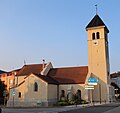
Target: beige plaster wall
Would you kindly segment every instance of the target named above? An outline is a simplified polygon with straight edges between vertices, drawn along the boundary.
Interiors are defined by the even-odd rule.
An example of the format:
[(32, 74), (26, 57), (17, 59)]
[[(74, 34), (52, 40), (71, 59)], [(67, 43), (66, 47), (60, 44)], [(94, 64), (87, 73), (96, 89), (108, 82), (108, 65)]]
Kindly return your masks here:
[(49, 84), (48, 87), (48, 100), (57, 100), (57, 85), (55, 85)]
[[(24, 96), (25, 94), (25, 99), (31, 99), (29, 98), (34, 99), (40, 99), (38, 98), (43, 99), (47, 99), (47, 83), (39, 78), (32, 74), (28, 77), (27, 77), (25, 81), (26, 81), (25, 84), (27, 88), (26, 87), (25, 92)], [(34, 83), (37, 82), (38, 86), (38, 92), (34, 92)], [(28, 94), (30, 95), (27, 95)]]
[[(101, 79), (104, 81), (102, 82), (108, 83), (107, 78), (107, 73), (108, 69), (107, 71), (106, 57), (105, 44), (104, 33), (105, 35), (104, 28), (97, 28), (99, 29), (94, 29), (88, 30), (88, 61), (89, 71), (93, 73), (94, 75), (98, 75), (100, 80)], [(98, 32), (100, 33), (100, 39), (96, 40), (92, 40), (91, 37), (92, 39), (92, 33), (95, 33)], [(95, 42), (99, 44), (94, 44)]]
[[(26, 78), (24, 83), (22, 83), (19, 87), (13, 88), (15, 89), (11, 89), (10, 96), (7, 106), (13, 106), (13, 97), (12, 92), (13, 90), (17, 93), (14, 96), (14, 102), (15, 102), (14, 106), (25, 106), (23, 107), (31, 106), (35, 106), (39, 105), (44, 104), (44, 106), (47, 106), (48, 102), (47, 104), (47, 97), (48, 99), (47, 95), (48, 97), (47, 92), (48, 88), (47, 87), (48, 84), (47, 83), (36, 76), (32, 74)], [(34, 90), (34, 83), (37, 82), (38, 86), (38, 90), (36, 93)], [(18, 81), (22, 82), (22, 81), (24, 77), (20, 76), (22, 77), (18, 78)], [(21, 98), (18, 97), (19, 93), (20, 91), (21, 93)]]
[[(105, 36), (106, 30), (105, 32), (104, 26), (100, 26), (102, 27), (99, 27), (87, 29), (88, 35), (88, 61), (89, 73), (92, 73), (93, 77), (97, 78), (99, 81), (99, 83), (96, 87), (95, 85), (95, 90), (93, 90), (93, 100), (95, 101), (99, 101), (101, 97), (101, 101), (109, 101), (109, 90), (110, 78), (109, 61), (109, 55), (106, 50), (108, 49), (107, 44), (106, 46)], [(92, 33), (95, 33), (98, 32), (100, 33), (100, 39), (92, 40)]]
[(74, 94), (78, 91), (76, 90), (81, 90), (81, 96), (83, 100), (87, 100), (86, 99), (85, 95), (86, 97), (85, 87), (84, 89), (85, 84), (65, 84), (63, 85), (59, 85), (59, 97), (60, 99), (61, 90), (64, 90), (65, 91), (65, 95), (66, 97), (68, 93), (68, 89), (69, 91), (71, 89), (73, 94)]

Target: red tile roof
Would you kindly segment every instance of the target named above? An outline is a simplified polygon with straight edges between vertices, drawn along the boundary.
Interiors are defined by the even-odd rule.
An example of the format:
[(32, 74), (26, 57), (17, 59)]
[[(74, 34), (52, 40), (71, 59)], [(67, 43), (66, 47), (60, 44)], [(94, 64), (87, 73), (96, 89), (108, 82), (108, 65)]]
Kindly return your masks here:
[(0, 70), (0, 74), (6, 73), (8, 73), (2, 70)]
[[(23, 76), (28, 75), (32, 73), (36, 74), (40, 74), (43, 69), (43, 64), (32, 64), (30, 65), (24, 65), (17, 75), (18, 76)], [(46, 64), (45, 63), (45, 65), (46, 65)]]
[(81, 67), (74, 67), (60, 68), (54, 68), (49, 71), (48, 76), (52, 77), (54, 79), (60, 83), (58, 84), (84, 84), (88, 73), (88, 66), (83, 66)]
[(115, 78), (120, 76), (120, 72), (117, 72), (113, 73), (109, 76), (111, 76), (111, 78)]
[(59, 84), (56, 80), (49, 76), (37, 75), (36, 76), (40, 78), (49, 84), (54, 84), (58, 85)]

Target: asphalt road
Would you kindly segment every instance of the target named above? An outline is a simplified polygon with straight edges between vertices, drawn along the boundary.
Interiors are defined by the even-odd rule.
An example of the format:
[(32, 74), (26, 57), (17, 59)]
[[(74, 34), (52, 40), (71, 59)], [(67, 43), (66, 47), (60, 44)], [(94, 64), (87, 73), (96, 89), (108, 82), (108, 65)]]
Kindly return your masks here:
[(105, 112), (113, 109), (114, 111), (114, 108), (118, 108), (117, 111), (118, 112), (111, 112), (114, 113), (119, 113), (120, 109), (120, 103), (114, 103), (110, 104), (96, 106), (88, 107), (80, 107), (82, 106), (74, 107), (76, 106), (72, 107), (65, 107), (55, 108), (57, 107), (51, 108), (2, 108), (2, 113), (103, 113)]
[[(111, 110), (120, 106), (120, 103), (116, 104), (112, 104), (104, 105), (95, 106), (84, 108), (72, 110), (60, 112), (58, 113), (103, 113), (107, 111)], [(118, 111), (118, 113), (119, 113), (119, 112)]]

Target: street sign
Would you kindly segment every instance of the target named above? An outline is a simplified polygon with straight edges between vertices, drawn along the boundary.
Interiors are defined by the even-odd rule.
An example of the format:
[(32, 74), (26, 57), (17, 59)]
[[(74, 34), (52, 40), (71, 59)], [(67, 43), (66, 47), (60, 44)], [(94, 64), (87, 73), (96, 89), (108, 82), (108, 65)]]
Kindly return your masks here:
[(13, 91), (12, 94), (13, 96), (17, 93)]
[(94, 90), (94, 87), (85, 87), (85, 89), (90, 89)]
[(92, 82), (88, 82), (88, 85), (97, 85), (97, 83)]
[(92, 85), (85, 85), (85, 88), (89, 87), (90, 88), (94, 88), (94, 86)]
[(92, 85), (85, 85), (85, 89), (94, 89), (94, 86)]
[(90, 82), (94, 83), (98, 83), (98, 79), (94, 78), (88, 78), (88, 84)]

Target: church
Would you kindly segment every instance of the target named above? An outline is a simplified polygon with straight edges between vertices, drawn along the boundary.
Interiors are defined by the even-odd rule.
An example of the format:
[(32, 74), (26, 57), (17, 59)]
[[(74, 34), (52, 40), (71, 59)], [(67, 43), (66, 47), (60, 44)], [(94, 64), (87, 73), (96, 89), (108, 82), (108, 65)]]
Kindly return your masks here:
[(81, 99), (86, 101), (89, 102), (109, 102), (113, 98), (112, 94), (112, 90), (110, 78), (110, 67), (109, 60), (108, 35), (109, 31), (107, 27), (102, 20), (98, 14), (96, 14), (86, 27), (86, 30), (88, 34), (88, 66), (68, 67), (55, 68), (53, 67), (51, 62), (47, 63), (45, 63), (44, 59), (42, 64), (38, 64), (24, 65), (20, 70), (15, 76), (14, 82), (14, 86), (10, 88), (9, 101), (8, 99), (7, 106), (10, 107), (20, 107), (47, 106), (51, 106), (55, 104), (58, 100), (60, 100), (62, 94), (70, 99), (70, 95), (75, 94), (78, 90)]

